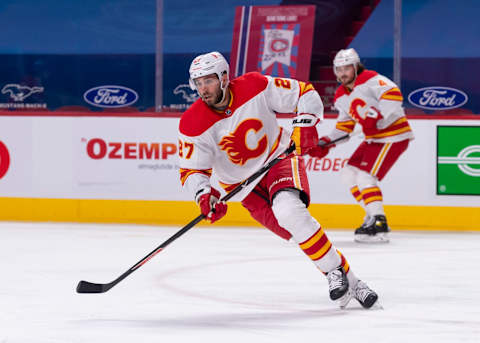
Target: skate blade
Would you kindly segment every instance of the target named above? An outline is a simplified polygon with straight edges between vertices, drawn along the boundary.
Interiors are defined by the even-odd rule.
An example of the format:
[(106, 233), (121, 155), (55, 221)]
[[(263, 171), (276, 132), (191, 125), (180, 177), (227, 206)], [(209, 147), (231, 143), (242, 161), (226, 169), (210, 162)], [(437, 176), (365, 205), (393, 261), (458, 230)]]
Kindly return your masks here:
[(336, 300), (335, 301), (342, 310), (346, 308), (348, 304), (351, 300), (353, 296), (353, 294), (349, 287), (347, 292), (340, 298)]
[(373, 244), (380, 243), (386, 243), (390, 242), (388, 233), (379, 233), (373, 236), (369, 235), (356, 235), (354, 236), (354, 240), (355, 242), (364, 243), (375, 243)]
[(377, 300), (369, 309), (366, 310), (384, 310), (384, 308), (381, 303)]

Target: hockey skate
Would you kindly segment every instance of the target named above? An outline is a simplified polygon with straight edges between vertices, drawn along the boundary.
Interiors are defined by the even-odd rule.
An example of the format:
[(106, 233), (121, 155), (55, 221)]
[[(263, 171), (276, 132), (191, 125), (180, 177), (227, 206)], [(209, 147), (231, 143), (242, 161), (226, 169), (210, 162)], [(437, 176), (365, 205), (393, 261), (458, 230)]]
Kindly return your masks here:
[(326, 274), (329, 286), (329, 291), (330, 299), (338, 303), (341, 309), (345, 308), (348, 303), (352, 297), (352, 293), (349, 289), (349, 285), (347, 277), (343, 267), (340, 266)]
[(375, 291), (374, 291), (367, 286), (367, 284), (360, 280), (359, 280), (356, 285), (354, 289), (352, 290), (353, 296), (361, 305), (363, 307), (367, 309), (371, 308), (375, 305), (380, 308), (382, 307), (378, 303), (378, 296)]
[(386, 217), (383, 215), (376, 215), (371, 219), (370, 223), (365, 223), (359, 228), (355, 230), (355, 236), (354, 240), (357, 242), (368, 243), (385, 243), (389, 242), (389, 235), (390, 229), (387, 224)]

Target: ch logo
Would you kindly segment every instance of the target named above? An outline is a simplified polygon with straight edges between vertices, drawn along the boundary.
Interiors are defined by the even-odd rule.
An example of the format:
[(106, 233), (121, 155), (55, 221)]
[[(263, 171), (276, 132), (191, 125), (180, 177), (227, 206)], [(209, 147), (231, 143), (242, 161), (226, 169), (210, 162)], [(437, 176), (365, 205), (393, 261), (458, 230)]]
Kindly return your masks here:
[(480, 168), (473, 168), (469, 165), (480, 165), (480, 157), (470, 157), (471, 154), (476, 154), (480, 153), (480, 145), (471, 145), (461, 150), (456, 157), (438, 157), (438, 164), (457, 164), (459, 169), (465, 174), (474, 177), (480, 177)]
[(223, 137), (220, 141), (219, 145), (221, 150), (225, 151), (232, 162), (241, 166), (245, 164), (250, 159), (252, 159), (262, 155), (267, 148), (268, 142), (266, 134), (256, 141), (256, 146), (252, 147), (251, 142), (255, 139), (255, 135), (264, 127), (261, 121), (257, 119), (247, 119), (242, 121), (232, 133)]
[(4, 143), (0, 140), (0, 179), (7, 173), (10, 163), (10, 158), (8, 150)]

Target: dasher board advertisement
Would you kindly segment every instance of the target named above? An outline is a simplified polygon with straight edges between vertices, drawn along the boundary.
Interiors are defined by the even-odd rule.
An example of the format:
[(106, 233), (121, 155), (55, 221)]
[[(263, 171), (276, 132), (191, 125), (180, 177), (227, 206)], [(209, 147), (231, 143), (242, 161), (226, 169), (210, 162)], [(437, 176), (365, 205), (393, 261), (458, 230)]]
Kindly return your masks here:
[[(150, 200), (171, 201), (192, 201), (193, 195), (182, 189), (178, 163), (178, 130), (179, 118), (89, 117), (14, 117), (0, 116), (0, 197), (72, 199)], [(478, 206), (480, 197), (478, 175), (480, 154), (477, 149), (480, 135), (480, 120), (463, 120), (460, 126), (457, 120), (409, 120), (416, 139), (411, 141), (408, 148), (380, 184), (386, 205), (425, 206)], [(342, 182), (342, 171), (353, 151), (363, 142), (363, 135), (353, 135), (347, 143), (338, 145), (323, 159), (305, 157), (305, 164), (309, 178), (311, 202), (315, 204), (356, 204), (349, 190)], [(335, 127), (336, 120), (327, 118), (318, 127), (320, 137), (327, 134)], [(291, 119), (280, 119), (280, 124), (288, 130), (291, 126)], [(214, 187), (221, 189), (213, 180)], [(438, 152), (435, 146), (438, 138)]]
[(295, 78), (300, 80), (307, 81), (309, 77), (315, 15), (315, 5), (305, 6), (236, 6), (230, 65), (232, 78), (237, 77), (251, 71), (257, 71), (263, 74), (279, 77)]
[(480, 126), (437, 126), (437, 195), (480, 195)]

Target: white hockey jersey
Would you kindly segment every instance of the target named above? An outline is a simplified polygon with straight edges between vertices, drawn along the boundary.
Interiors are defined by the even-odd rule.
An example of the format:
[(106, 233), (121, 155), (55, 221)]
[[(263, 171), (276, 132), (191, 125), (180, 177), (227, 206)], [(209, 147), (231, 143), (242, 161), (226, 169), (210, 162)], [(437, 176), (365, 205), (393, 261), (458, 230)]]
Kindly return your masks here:
[[(403, 97), (399, 89), (396, 84), (386, 77), (370, 70), (364, 70), (357, 78), (351, 92), (345, 86), (341, 85), (337, 90), (335, 95), (334, 104), (339, 113), (335, 129), (327, 136), (333, 140), (352, 132), (356, 123), (360, 123), (365, 136), (365, 140), (380, 143), (401, 141), (407, 139), (413, 139), (413, 134), (406, 117), (402, 105)], [(366, 128), (365, 122), (368, 113), (372, 107), (381, 115), (373, 128)]]
[[(290, 133), (281, 127), (277, 120), (276, 113), (308, 113), (316, 115), (319, 119), (323, 119), (323, 106), (320, 97), (311, 84), (292, 79), (276, 78), (253, 72), (244, 75), (230, 82), (229, 89), (231, 98), (228, 107), (223, 111), (216, 111), (199, 99), (182, 115), (179, 126), (179, 150), (180, 177), (182, 185), (194, 194), (201, 189), (210, 186), (210, 176), (214, 173), (221, 186), (228, 192), (263, 166), (283, 153), (290, 145)], [(255, 182), (246, 187), (232, 199), (239, 201), (243, 199), (262, 178), (258, 178)]]

